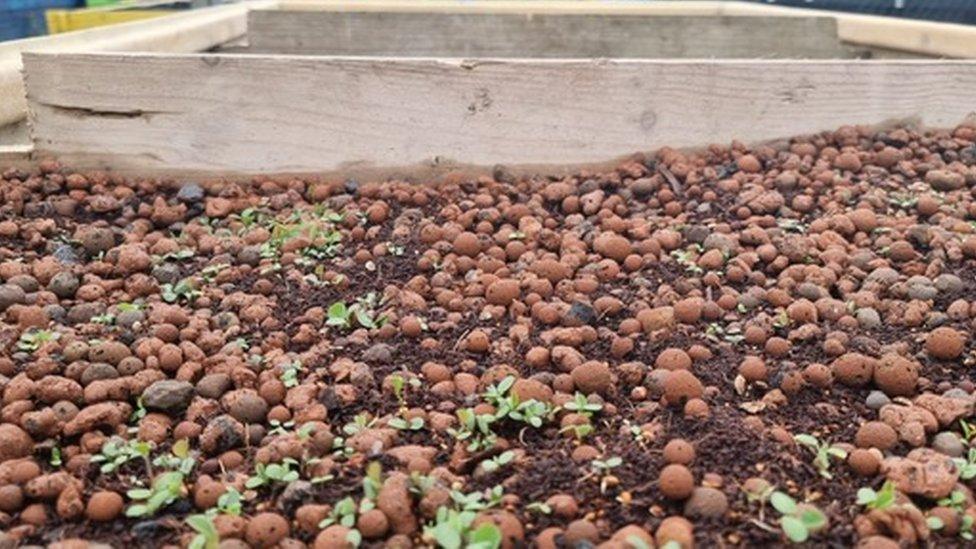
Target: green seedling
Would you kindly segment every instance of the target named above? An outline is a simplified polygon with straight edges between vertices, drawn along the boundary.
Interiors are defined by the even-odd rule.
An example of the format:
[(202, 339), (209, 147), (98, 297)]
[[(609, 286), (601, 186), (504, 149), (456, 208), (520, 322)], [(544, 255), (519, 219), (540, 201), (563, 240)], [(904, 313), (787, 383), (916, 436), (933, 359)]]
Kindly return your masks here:
[(397, 417), (389, 420), (387, 424), (394, 429), (406, 431), (406, 430), (413, 431), (417, 431), (423, 429), (425, 425), (424, 418), (416, 417), (408, 420), (405, 418)]
[(108, 313), (97, 315), (91, 317), (90, 322), (97, 324), (106, 325), (110, 325), (114, 324), (116, 319), (115, 315)]
[(686, 272), (696, 275), (704, 274), (704, 270), (699, 266), (697, 264), (694, 259), (694, 254), (686, 250), (675, 250), (669, 254), (681, 265), (685, 268)]
[(823, 528), (826, 523), (826, 516), (818, 509), (812, 506), (801, 506), (792, 498), (783, 492), (775, 491), (770, 495), (770, 504), (781, 514), (780, 525), (784, 534), (791, 542), (802, 543), (808, 540), (811, 533)]
[(343, 432), (350, 436), (354, 435), (365, 430), (373, 427), (376, 423), (376, 419), (371, 419), (369, 415), (365, 413), (359, 413), (353, 419), (353, 421), (343, 426)]
[(857, 491), (857, 503), (869, 509), (880, 510), (884, 510), (892, 507), (896, 503), (897, 492), (894, 484), (890, 481), (886, 481), (880, 490), (876, 491), (869, 487), (862, 488)]
[(186, 522), (196, 533), (188, 546), (188, 549), (218, 549), (220, 542), (220, 537), (211, 517), (205, 514), (198, 514), (187, 517)]
[(960, 478), (964, 480), (969, 480), (976, 477), (976, 447), (969, 449), (966, 458), (954, 458), (953, 460), (960, 472)]
[(538, 428), (552, 416), (554, 409), (549, 405), (538, 400), (532, 399), (522, 402), (510, 391), (516, 380), (515, 376), (507, 376), (498, 383), (488, 387), (482, 397), (496, 408), (495, 418), (499, 420), (507, 418)]
[(466, 442), (468, 451), (473, 452), (493, 447), (497, 438), (492, 429), (492, 425), (496, 420), (496, 416), (489, 414), (477, 415), (472, 408), (463, 408), (455, 411), (459, 421), (457, 429), (452, 428), (447, 431), (459, 441)]
[(143, 305), (135, 303), (125, 302), (116, 304), (116, 308), (120, 313), (135, 312), (143, 310)]
[(139, 517), (152, 516), (158, 511), (168, 506), (183, 497), (184, 485), (184, 475), (177, 471), (168, 471), (157, 476), (150, 489), (142, 488), (132, 489), (127, 492), (128, 497), (133, 500), (142, 502), (130, 505), (126, 511), (126, 517)]
[(591, 419), (594, 415), (602, 410), (603, 406), (602, 404), (589, 402), (585, 394), (578, 392), (574, 394), (574, 399), (563, 406), (566, 409)]
[(974, 540), (973, 525), (974, 527), (974, 518), (969, 514), (963, 514), (960, 523), (958, 536), (967, 541), (971, 541)]
[(193, 303), (196, 299), (202, 295), (202, 292), (196, 288), (191, 280), (187, 278), (180, 281), (175, 284), (169, 283), (161, 285), (161, 296), (164, 301), (168, 303), (175, 303), (179, 302), (188, 303)]
[(847, 452), (839, 447), (826, 443), (822, 442), (814, 436), (807, 434), (794, 435), (794, 440), (798, 443), (811, 449), (815, 455), (813, 463), (822, 477), (829, 479), (834, 478), (830, 472), (831, 458), (842, 460), (847, 459)]
[(588, 423), (582, 424), (574, 424), (568, 425), (560, 429), (560, 433), (570, 433), (579, 441), (581, 441), (594, 432), (594, 427)]
[(326, 324), (344, 329), (351, 329), (356, 325), (368, 329), (372, 329), (382, 326), (385, 322), (385, 316), (378, 315), (375, 310), (380, 304), (375, 292), (371, 292), (364, 297), (359, 299), (350, 306), (341, 301), (333, 304), (328, 308)]
[(604, 460), (594, 459), (591, 463), (591, 467), (594, 472), (601, 475), (608, 474), (612, 471), (611, 470), (622, 465), (623, 461), (621, 457), (614, 456)]
[(501, 546), (502, 537), (501, 532), (497, 526), (491, 523), (484, 523), (476, 528), (472, 527), (477, 514), (469, 511), (465, 512), (442, 507), (437, 510), (435, 521), (424, 528), (424, 538), (430, 543), (434, 543), (442, 549), (496, 549)]
[(604, 460), (600, 460), (596, 459), (591, 462), (591, 468), (594, 474), (600, 476), (600, 485), (601, 493), (605, 493), (608, 488), (617, 484), (619, 480), (611, 474), (613, 469), (623, 464), (623, 459), (617, 456), (613, 456)]
[(452, 490), (450, 493), (451, 498), (457, 509), (463, 511), (481, 511), (499, 506), (504, 493), (503, 488), (499, 485), (485, 491), (470, 492), (466, 494), (458, 490)]
[(242, 514), (243, 495), (231, 485), (218, 499), (217, 504), (217, 509), (219, 513), (228, 515), (239, 516)]
[(444, 549), (497, 549), (501, 543), (501, 532), (493, 523), (486, 523), (474, 529), (472, 524), (480, 511), (500, 505), (503, 494), (501, 486), (496, 486), (486, 493), (480, 492), (465, 494), (457, 490), (451, 492), (453, 507), (443, 506), (438, 508), (434, 521), (425, 526), (423, 534), (424, 540)]
[(295, 460), (290, 458), (286, 458), (280, 463), (272, 463), (266, 465), (261, 463), (256, 464), (255, 471), (255, 476), (249, 477), (244, 486), (249, 489), (253, 489), (264, 486), (270, 486), (276, 483), (288, 483), (293, 482), (299, 479), (299, 472), (291, 468), (299, 463)]
[(147, 474), (151, 476), (152, 470), (149, 458), (152, 448), (152, 443), (133, 439), (127, 441), (117, 437), (113, 437), (104, 443), (100, 454), (95, 455), (90, 458), (91, 463), (101, 463), (100, 469), (101, 473), (112, 473), (129, 461), (142, 460), (145, 464)]
[(141, 395), (136, 402), (136, 406), (129, 419), (130, 423), (136, 423), (140, 420), (145, 417), (147, 413), (147, 409), (145, 408)]
[(31, 329), (21, 334), (17, 344), (17, 350), (25, 352), (34, 352), (47, 343), (57, 341), (60, 337), (60, 333), (54, 332), (49, 330)]
[(324, 528), (334, 524), (338, 524), (350, 528), (354, 526), (356, 521), (357, 505), (355, 501), (352, 497), (346, 497), (335, 504), (329, 516), (320, 523), (320, 528)]
[(963, 440), (967, 445), (971, 445), (972, 442), (976, 436), (976, 425), (964, 419), (960, 419), (959, 422)]
[(302, 361), (298, 360), (295, 360), (282, 365), (281, 368), (282, 373), (280, 378), (285, 387), (290, 388), (297, 386), (300, 382), (300, 375), (303, 369)]
[(173, 444), (170, 453), (158, 456), (153, 462), (154, 465), (168, 469), (174, 469), (185, 475), (189, 475), (196, 464), (195, 457), (191, 454), (188, 439), (181, 439)]
[(487, 473), (492, 473), (502, 469), (509, 464), (513, 462), (516, 454), (512, 451), (505, 451), (498, 455), (486, 460), (482, 461), (481, 464), (482, 469)]
[(966, 496), (962, 491), (954, 490), (948, 496), (937, 501), (939, 506), (950, 508), (960, 513), (964, 512), (966, 505)]

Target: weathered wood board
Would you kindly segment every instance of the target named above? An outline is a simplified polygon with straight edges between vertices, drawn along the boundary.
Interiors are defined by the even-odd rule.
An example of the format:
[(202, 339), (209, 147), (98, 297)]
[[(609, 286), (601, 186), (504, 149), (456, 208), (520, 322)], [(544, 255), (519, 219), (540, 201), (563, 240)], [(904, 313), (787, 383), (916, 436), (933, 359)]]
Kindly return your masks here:
[(245, 2), (171, 14), (158, 18), (47, 36), (37, 37), (0, 43), (0, 126), (16, 123), (26, 118), (27, 109), (21, 71), (21, 56), (22, 52), (121, 51), (193, 52), (204, 51), (244, 35), (246, 31), (247, 12), (254, 8), (271, 8), (278, 4), (276, 0), (250, 0)]
[(248, 28), (249, 52), (318, 55), (362, 55), (410, 57), (647, 58), (850, 58), (857, 52), (841, 45), (837, 37), (837, 22), (831, 17), (707, 16), (643, 16), (637, 15), (421, 13), (256, 10), (249, 13)]
[(634, 152), (666, 146), (693, 147), (735, 139), (756, 142), (830, 129), (846, 124), (875, 124), (914, 116), (929, 126), (952, 126), (976, 111), (976, 61), (647, 61), (399, 59), (237, 55), (82, 54), (27, 54), (24, 59), (36, 154), (53, 154), (76, 166), (168, 171), (255, 173), (341, 172), (356, 169), (383, 169), (456, 163), (476, 166), (507, 165), (536, 167), (596, 164)]
[(288, 10), (303, 9), (307, 10), (408, 12), (472, 13), (538, 13), (549, 14), (576, 13), (630, 15), (724, 15), (733, 16), (752, 15), (793, 17), (802, 16), (822, 17), (829, 16), (837, 20), (839, 37), (844, 42), (888, 50), (908, 51), (915, 54), (961, 58), (976, 58), (976, 26), (968, 25), (780, 6), (775, 4), (735, 1), (694, 0), (648, 1), (616, 0), (585, 1), (573, 0), (282, 0), (279, 8)]

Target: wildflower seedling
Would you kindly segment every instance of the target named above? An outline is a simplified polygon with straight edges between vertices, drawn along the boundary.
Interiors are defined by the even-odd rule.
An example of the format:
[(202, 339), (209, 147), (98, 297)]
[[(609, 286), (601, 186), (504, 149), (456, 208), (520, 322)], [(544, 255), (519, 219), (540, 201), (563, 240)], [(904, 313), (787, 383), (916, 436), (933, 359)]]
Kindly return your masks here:
[(892, 507), (895, 503), (897, 494), (894, 483), (890, 481), (886, 481), (880, 490), (876, 491), (869, 487), (862, 488), (857, 491), (857, 503), (864, 506), (869, 509), (880, 510), (884, 510)]
[(500, 454), (482, 462), (481, 465), (482, 469), (487, 473), (492, 473), (501, 469), (513, 461), (515, 456), (514, 452), (510, 451), (506, 451)]
[(267, 485), (272, 485), (277, 482), (284, 483), (288, 483), (293, 482), (299, 479), (299, 472), (291, 468), (299, 463), (291, 458), (286, 458), (280, 463), (273, 463), (265, 465), (261, 463), (256, 464), (255, 471), (255, 475), (251, 477), (246, 481), (245, 485), (248, 489), (252, 489)]
[(491, 427), (496, 420), (496, 416), (489, 414), (476, 414), (472, 408), (463, 408), (456, 411), (456, 415), (459, 420), (458, 428), (452, 428), (447, 431), (459, 441), (468, 441), (467, 450), (473, 452), (490, 448), (494, 445), (497, 438)]
[(812, 506), (801, 506), (792, 498), (783, 492), (775, 491), (770, 495), (770, 504), (781, 514), (780, 525), (784, 534), (789, 540), (795, 543), (803, 543), (808, 539), (811, 533), (823, 527), (826, 523), (826, 516), (818, 509)]
[(61, 337), (59, 333), (48, 330), (31, 329), (21, 334), (17, 344), (17, 350), (25, 352), (33, 352), (37, 350), (46, 343), (57, 341)]
[(976, 448), (970, 448), (966, 458), (954, 458), (953, 460), (960, 472), (960, 478), (963, 480), (969, 480), (976, 477)]
[(807, 434), (794, 435), (794, 440), (798, 443), (811, 449), (815, 455), (813, 463), (822, 477), (829, 479), (834, 478), (830, 472), (831, 458), (842, 460), (847, 459), (847, 452), (839, 447), (826, 443), (822, 442), (814, 436)]
[(220, 537), (211, 517), (205, 514), (198, 514), (187, 517), (186, 522), (197, 533), (188, 545), (188, 549), (217, 549), (220, 544)]
[(127, 441), (117, 437), (113, 437), (104, 443), (100, 454), (95, 455), (90, 458), (91, 463), (101, 463), (100, 472), (105, 473), (112, 473), (127, 462), (140, 459), (144, 461), (147, 473), (151, 475), (151, 467), (149, 458), (152, 447), (151, 443), (134, 439)]
[(196, 289), (193, 283), (190, 279), (183, 279), (175, 284), (169, 283), (163, 284), (161, 288), (161, 298), (168, 303), (174, 303), (178, 302), (193, 303), (202, 293), (200, 290)]
[(153, 516), (157, 511), (170, 505), (183, 496), (184, 485), (183, 487), (184, 475), (178, 471), (168, 471), (157, 476), (150, 489), (142, 488), (132, 489), (127, 492), (128, 498), (142, 502), (130, 505), (126, 512), (126, 516), (131, 517)]

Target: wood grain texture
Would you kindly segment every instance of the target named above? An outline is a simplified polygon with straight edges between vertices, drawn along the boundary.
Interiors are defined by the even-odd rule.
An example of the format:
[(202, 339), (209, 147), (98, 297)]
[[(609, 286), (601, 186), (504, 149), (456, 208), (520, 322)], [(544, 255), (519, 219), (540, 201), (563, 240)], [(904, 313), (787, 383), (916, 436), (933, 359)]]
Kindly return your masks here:
[(855, 51), (842, 46), (837, 38), (836, 21), (828, 17), (766, 17), (598, 15), (586, 14), (483, 14), (305, 11), (255, 10), (249, 14), (248, 28), (249, 52), (318, 55), (367, 55), (413, 57), (638, 58), (853, 58)]
[(745, 15), (834, 17), (837, 21), (839, 38), (848, 43), (939, 57), (976, 58), (976, 26), (790, 7), (737, 1), (722, 2), (706, 0), (696, 1), (639, 2), (623, 0), (589, 1), (567, 0), (281, 0), (280, 9), (352, 11), (471, 13), (527, 13), (550, 14), (582, 13), (624, 15), (716, 15), (739, 16)]
[(169, 15), (151, 20), (133, 22), (66, 33), (0, 43), (0, 126), (15, 123), (26, 118), (27, 110), (22, 75), (21, 53), (26, 52), (116, 51), (190, 52), (203, 51), (244, 35), (246, 31), (246, 14), (250, 9), (275, 7), (277, 0), (252, 0), (238, 4), (218, 6)]
[(846, 124), (877, 124), (891, 119), (918, 118), (929, 126), (953, 126), (976, 110), (976, 61), (641, 61), (400, 59), (225, 55), (28, 54), (25, 63), (35, 149), (78, 165), (140, 169), (246, 173), (339, 172), (356, 168), (392, 168), (450, 162), (481, 167), (495, 164), (543, 166), (597, 163), (663, 146), (692, 147), (738, 139), (751, 143), (830, 129)]

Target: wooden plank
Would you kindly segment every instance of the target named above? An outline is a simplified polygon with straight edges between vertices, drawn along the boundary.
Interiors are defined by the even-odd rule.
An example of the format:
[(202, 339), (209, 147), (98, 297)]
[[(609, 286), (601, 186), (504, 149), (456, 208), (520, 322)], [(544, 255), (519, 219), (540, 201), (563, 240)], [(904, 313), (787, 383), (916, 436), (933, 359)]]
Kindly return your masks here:
[(21, 75), (21, 52), (124, 51), (162, 52), (190, 52), (203, 51), (240, 37), (246, 33), (246, 14), (250, 9), (275, 7), (278, 0), (253, 0), (237, 4), (220, 6), (169, 15), (151, 20), (140, 21), (61, 34), (0, 43), (0, 126), (18, 122), (26, 117), (25, 91)]
[(839, 39), (848, 43), (939, 57), (976, 58), (976, 26), (819, 10), (735, 1), (722, 2), (705, 0), (699, 1), (642, 2), (611, 0), (595, 2), (572, 0), (283, 0), (280, 5), (281, 9), (296, 10), (415, 12), (466, 13), (527, 13), (550, 14), (583, 13), (617, 15), (721, 15), (735, 16), (750, 15), (775, 16), (829, 16), (837, 19)]
[(35, 149), (81, 167), (245, 173), (341, 172), (355, 168), (384, 169), (452, 163), (477, 166), (506, 165), (546, 166), (590, 164), (661, 146), (692, 147), (735, 139), (757, 142), (834, 128), (846, 124), (875, 124), (913, 116), (932, 126), (953, 126), (976, 109), (976, 61), (646, 61), (399, 59), (233, 55), (28, 54), (24, 59)]
[(854, 58), (854, 51), (841, 46), (836, 33), (836, 21), (828, 17), (803, 17), (643, 16), (575, 14), (510, 14), (353, 12), (256, 10), (249, 14), (248, 28), (249, 52), (321, 55), (367, 55), (413, 57), (520, 57), (543, 58), (605, 57), (614, 58)]

